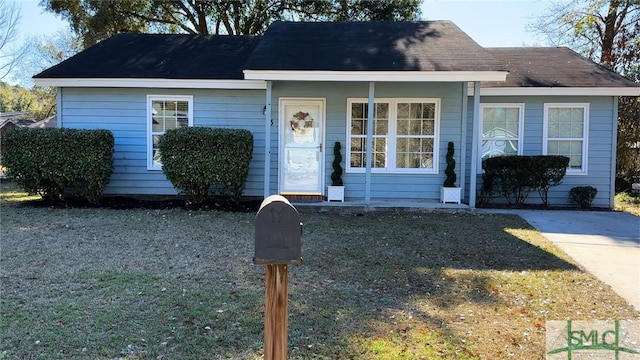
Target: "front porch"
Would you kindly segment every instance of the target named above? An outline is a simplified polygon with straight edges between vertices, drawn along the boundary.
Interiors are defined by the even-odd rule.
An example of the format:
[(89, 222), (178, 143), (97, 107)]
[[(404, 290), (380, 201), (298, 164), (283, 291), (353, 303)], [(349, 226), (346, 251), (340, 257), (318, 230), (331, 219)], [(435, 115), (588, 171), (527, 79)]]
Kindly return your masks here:
[(470, 211), (471, 207), (466, 204), (442, 203), (436, 200), (431, 200), (413, 199), (409, 200), (387, 199), (373, 199), (367, 203), (363, 200), (347, 200), (343, 202), (330, 202), (326, 201), (318, 202), (303, 202), (291, 200), (292, 205), (300, 212), (325, 212), (348, 213), (385, 212), (424, 212), (445, 210), (446, 211)]

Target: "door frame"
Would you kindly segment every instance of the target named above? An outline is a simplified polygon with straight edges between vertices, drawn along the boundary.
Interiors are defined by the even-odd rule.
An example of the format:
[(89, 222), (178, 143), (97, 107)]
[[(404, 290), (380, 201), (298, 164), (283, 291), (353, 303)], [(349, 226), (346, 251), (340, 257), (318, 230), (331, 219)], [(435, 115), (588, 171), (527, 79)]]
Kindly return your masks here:
[[(325, 146), (326, 124), (326, 98), (310, 97), (280, 97), (278, 100), (278, 125), (279, 129), (278, 140), (278, 194), (324, 195), (325, 179), (324, 175), (326, 164)], [(285, 158), (285, 132), (290, 128), (287, 125), (287, 119), (285, 119), (285, 106), (290, 105), (302, 104), (315, 103), (320, 104), (320, 110), (321, 124), (318, 129), (320, 138), (320, 154), (318, 174), (318, 181), (319, 187), (318, 192), (284, 192), (284, 167), (283, 163)]]

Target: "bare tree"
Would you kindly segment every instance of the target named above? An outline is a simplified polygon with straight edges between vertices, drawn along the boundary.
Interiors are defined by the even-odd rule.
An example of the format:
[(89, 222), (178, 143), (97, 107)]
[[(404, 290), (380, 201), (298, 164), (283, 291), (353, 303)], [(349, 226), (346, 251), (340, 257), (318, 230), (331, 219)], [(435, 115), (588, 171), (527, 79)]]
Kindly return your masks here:
[(18, 25), (20, 21), (20, 11), (15, 2), (8, 2), (5, 0), (0, 0), (0, 80), (6, 78), (20, 63), (26, 55), (28, 51), (28, 45), (19, 46), (17, 43), (19, 34), (18, 29)]
[[(546, 35), (552, 44), (558, 46), (566, 46), (588, 57), (594, 61), (635, 81), (640, 83), (640, 0), (574, 0), (555, 3), (530, 26), (533, 31)], [(637, 143), (640, 138), (640, 97), (620, 97), (619, 101), (617, 145), (617, 176), (618, 190), (625, 190), (628, 183), (640, 181), (640, 148)]]

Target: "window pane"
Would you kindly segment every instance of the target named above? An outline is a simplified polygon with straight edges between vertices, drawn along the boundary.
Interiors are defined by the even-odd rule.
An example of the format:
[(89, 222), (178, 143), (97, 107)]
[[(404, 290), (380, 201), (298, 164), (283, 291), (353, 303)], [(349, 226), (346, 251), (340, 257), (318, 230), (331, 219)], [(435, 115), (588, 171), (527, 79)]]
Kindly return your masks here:
[(352, 138), (351, 141), (351, 151), (364, 151), (365, 146), (364, 139), (360, 138)]
[(373, 138), (373, 152), (374, 162), (373, 167), (378, 168), (386, 168), (386, 138)]
[(366, 113), (365, 108), (366, 104), (358, 103), (353, 103), (352, 106), (352, 111), (351, 116), (352, 114), (352, 119), (361, 119), (366, 117)]
[(399, 168), (407, 168), (408, 166), (408, 157), (407, 159), (408, 154), (405, 152), (398, 152), (396, 156), (396, 166)]
[(483, 134), (484, 134), (488, 133), (491, 129), (495, 128), (495, 109), (493, 108), (486, 108), (486, 106), (483, 110), (483, 128), (482, 130)]
[(152, 116), (152, 131), (155, 132), (163, 132), (164, 130), (164, 120), (162, 117), (158, 116)]
[(376, 119), (374, 125), (375, 123), (375, 127), (374, 134), (377, 135), (384, 135), (388, 134), (388, 122), (385, 118), (384, 120)]
[(433, 154), (434, 148), (434, 139), (429, 138), (427, 139), (422, 139), (422, 144), (421, 151), (425, 153), (429, 153)]
[(517, 155), (518, 144), (518, 140), (482, 140), (482, 159), (485, 159), (491, 157), (511, 155)]
[(374, 156), (374, 163), (373, 167), (376, 168), (385, 168), (386, 166), (386, 154), (384, 153), (375, 153)]
[(410, 105), (405, 103), (401, 103), (397, 105), (398, 117), (398, 119), (408, 119), (409, 117), (410, 109)]
[(574, 169), (581, 169), (582, 167), (582, 156), (579, 154), (575, 155), (572, 155), (570, 158), (569, 168)]
[(561, 109), (552, 108), (550, 110), (549, 108), (548, 121), (548, 137), (550, 137), (554, 138), (559, 137), (560, 132), (559, 125), (559, 110)]
[(483, 136), (487, 138), (508, 138), (517, 139), (519, 136), (519, 108), (487, 108), (485, 107), (483, 111)]
[(404, 152), (408, 150), (408, 142), (406, 138), (398, 138), (397, 140), (396, 147), (398, 152)]
[(420, 119), (422, 114), (422, 104), (418, 103), (411, 103), (410, 106), (410, 113), (409, 117), (412, 119)]
[(420, 138), (410, 138), (408, 142), (408, 151), (411, 152), (420, 152), (421, 147), (420, 146), (421, 143)]
[(360, 153), (356, 153), (352, 152), (351, 155), (351, 163), (350, 161), (351, 167), (364, 167), (364, 159), (362, 154)]
[(152, 149), (152, 154), (153, 164), (156, 165), (162, 165), (160, 153), (159, 148), (159, 143), (161, 136), (162, 135), (153, 135), (152, 138), (153, 142)]
[(362, 120), (352, 120), (351, 125), (351, 134), (354, 135), (364, 135), (365, 133), (364, 121)]
[(425, 119), (435, 119), (435, 104), (431, 103), (426, 103), (421, 105), (423, 106), (422, 110), (422, 118)]
[(433, 167), (433, 154), (431, 153), (424, 153), (426, 154), (421, 154), (420, 161), (420, 167), (426, 169), (432, 169)]
[(375, 104), (375, 112), (374, 117), (378, 119), (388, 119), (388, 104), (386, 103), (382, 103), (378, 104)]
[(408, 135), (409, 133), (409, 120), (403, 119), (398, 119), (397, 124), (397, 134), (400, 135)]
[(422, 134), (425, 135), (434, 135), (435, 133), (435, 120), (425, 120), (423, 121), (422, 122)]
[(582, 166), (582, 146), (583, 142), (579, 140), (565, 140), (561, 141), (553, 140), (548, 141), (547, 152), (550, 155), (560, 155), (569, 157), (570, 159), (569, 167), (575, 169), (580, 169)]

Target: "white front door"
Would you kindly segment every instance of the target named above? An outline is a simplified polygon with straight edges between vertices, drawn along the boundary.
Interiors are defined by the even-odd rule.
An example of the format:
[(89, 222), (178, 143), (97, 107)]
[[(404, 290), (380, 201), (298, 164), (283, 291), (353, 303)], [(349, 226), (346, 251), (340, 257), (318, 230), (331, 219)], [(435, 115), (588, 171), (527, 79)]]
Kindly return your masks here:
[(323, 184), (323, 169), (324, 159), (322, 151), (325, 107), (325, 99), (280, 99), (279, 110), (282, 131), (280, 131), (280, 153), (279, 192), (286, 194), (322, 194)]

